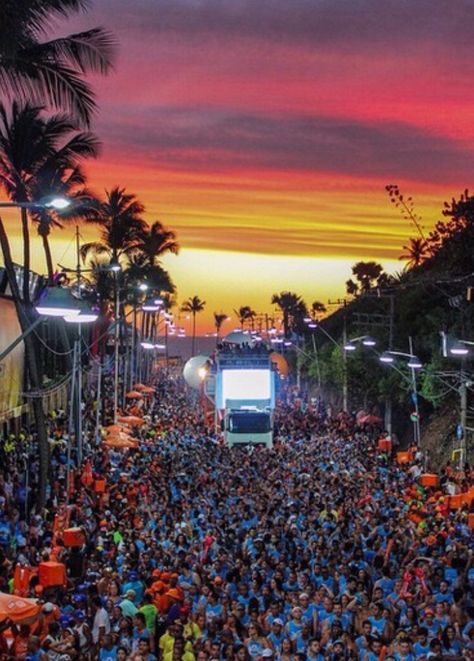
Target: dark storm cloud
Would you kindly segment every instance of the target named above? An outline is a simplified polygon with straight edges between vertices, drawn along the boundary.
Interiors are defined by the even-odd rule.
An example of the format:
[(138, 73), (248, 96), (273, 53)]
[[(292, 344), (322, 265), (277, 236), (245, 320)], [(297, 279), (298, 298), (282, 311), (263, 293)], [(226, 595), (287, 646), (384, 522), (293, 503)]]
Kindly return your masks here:
[(380, 47), (394, 40), (410, 50), (427, 41), (452, 47), (454, 39), (457, 47), (472, 43), (472, 27), (474, 19), (474, 3), (470, 0), (133, 0), (97, 0), (94, 13), (103, 21), (127, 32), (139, 31), (142, 36), (146, 33), (173, 33), (183, 39), (198, 40), (203, 38), (228, 39), (247, 37), (275, 42), (298, 44), (310, 43), (314, 45), (337, 44), (338, 48), (356, 45), (360, 48), (376, 45)]
[(141, 110), (141, 124), (131, 126), (121, 121), (104, 127), (104, 138), (132, 154), (135, 149), (137, 161), (142, 158), (176, 169), (218, 171), (264, 169), (287, 171), (322, 172), (362, 177), (391, 178), (400, 177), (435, 183), (464, 180), (474, 169), (474, 156), (468, 145), (406, 124), (393, 122), (367, 123), (355, 120), (320, 116), (269, 116), (212, 109), (166, 108)]

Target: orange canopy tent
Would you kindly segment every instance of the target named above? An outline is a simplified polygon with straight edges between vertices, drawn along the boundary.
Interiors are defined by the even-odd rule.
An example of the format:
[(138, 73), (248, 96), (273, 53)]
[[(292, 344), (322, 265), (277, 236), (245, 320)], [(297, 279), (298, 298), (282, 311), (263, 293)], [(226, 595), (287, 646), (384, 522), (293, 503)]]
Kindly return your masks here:
[(130, 434), (122, 432), (117, 432), (119, 433), (109, 433), (105, 438), (106, 441), (111, 440), (126, 441), (130, 440), (134, 440), (130, 435)]
[(128, 399), (138, 399), (142, 398), (142, 394), (138, 391), (134, 390), (127, 392), (126, 397)]
[(133, 386), (133, 390), (140, 391), (144, 388), (147, 387), (146, 385), (141, 383), (138, 383)]
[(36, 620), (41, 610), (41, 606), (33, 599), (25, 598), (0, 592), (0, 622), (10, 619), (16, 624), (30, 624)]
[(107, 447), (112, 448), (120, 449), (125, 448), (138, 448), (138, 440), (128, 439), (110, 438), (106, 440), (105, 439), (104, 443)]
[(127, 416), (119, 417), (118, 420), (125, 425), (135, 426), (139, 426), (143, 425), (145, 421), (141, 418), (139, 416), (135, 416), (129, 415), (131, 416)]
[[(124, 424), (117, 425), (119, 424), (113, 424), (106, 427), (105, 430), (109, 433), (115, 433), (128, 432), (129, 430), (126, 426), (125, 422)], [(120, 423), (125, 421), (119, 418)]]
[(150, 395), (155, 394), (155, 389), (149, 386), (146, 386), (141, 389), (141, 393), (145, 395)]

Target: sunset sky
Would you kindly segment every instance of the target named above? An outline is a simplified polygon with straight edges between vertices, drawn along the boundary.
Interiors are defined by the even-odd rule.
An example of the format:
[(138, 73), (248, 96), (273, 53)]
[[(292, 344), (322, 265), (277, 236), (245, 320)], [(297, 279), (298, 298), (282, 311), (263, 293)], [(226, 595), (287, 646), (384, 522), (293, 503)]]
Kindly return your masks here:
[[(95, 81), (100, 108), (94, 127), (104, 145), (100, 161), (88, 167), (92, 188), (98, 191), (118, 184), (137, 194), (147, 207), (146, 220), (158, 219), (177, 232), (183, 251), (164, 260), (178, 286), (179, 301), (195, 293), (207, 301), (206, 315), (202, 315), (200, 330), (204, 330), (212, 312), (249, 304), (259, 311), (267, 311), (271, 293), (290, 288), (310, 302), (343, 295), (351, 264), (358, 260), (377, 259), (391, 271), (403, 268), (397, 257), (414, 229), (390, 206), (384, 185), (398, 182), (406, 195), (412, 195), (426, 228), (438, 219), (443, 202), (470, 185), (474, 164), (473, 138), (474, 66), (472, 35), (474, 4), (469, 0), (141, 0), (94, 0), (91, 12), (57, 28), (58, 32), (102, 25), (114, 32), (120, 45), (115, 74)], [(72, 228), (67, 228), (53, 243), (55, 260), (73, 263)], [(38, 243), (35, 268), (45, 270)]]

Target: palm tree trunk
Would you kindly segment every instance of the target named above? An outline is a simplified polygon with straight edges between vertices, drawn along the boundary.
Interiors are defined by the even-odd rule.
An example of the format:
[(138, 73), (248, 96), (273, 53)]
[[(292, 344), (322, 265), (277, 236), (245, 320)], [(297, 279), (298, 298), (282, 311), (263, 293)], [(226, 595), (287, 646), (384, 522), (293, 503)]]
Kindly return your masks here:
[(24, 270), (23, 289), (23, 300), (25, 305), (29, 305), (30, 301), (29, 281), (30, 277), (30, 244), (27, 209), (21, 207), (21, 218), (23, 242), (23, 266)]
[(193, 311), (193, 327), (192, 346), (192, 356), (196, 355), (195, 354), (195, 348), (196, 328), (196, 313), (197, 312)]
[[(41, 508), (45, 503), (49, 463), (49, 446), (44, 411), (41, 397), (33, 397), (32, 402), (38, 443), (39, 463), (39, 488), (38, 501)], [(15, 276), (14, 267), (8, 239), (2, 219), (0, 217), (0, 243), (3, 255), (4, 263), (12, 295), (21, 329), (24, 333), (30, 325), (27, 314), (21, 301), (19, 289)], [(41, 389), (41, 383), (37, 361), (37, 356), (32, 336), (27, 335), (24, 340), (26, 352), (26, 358), (25, 362), (31, 386), (35, 389)]]
[(48, 235), (47, 233), (39, 232), (41, 236), (46, 261), (48, 276), (48, 285), (52, 285), (54, 276), (54, 269), (52, 259), (51, 251), (49, 243)]

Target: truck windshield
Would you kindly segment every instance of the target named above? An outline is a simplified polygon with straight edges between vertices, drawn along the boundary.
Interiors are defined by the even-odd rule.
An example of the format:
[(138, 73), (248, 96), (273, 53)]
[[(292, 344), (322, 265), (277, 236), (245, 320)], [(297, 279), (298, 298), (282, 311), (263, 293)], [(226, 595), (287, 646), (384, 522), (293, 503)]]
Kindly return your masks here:
[(260, 413), (251, 412), (245, 413), (231, 414), (228, 419), (228, 426), (227, 430), (232, 433), (266, 433), (271, 431), (271, 426), (270, 415), (266, 413)]

